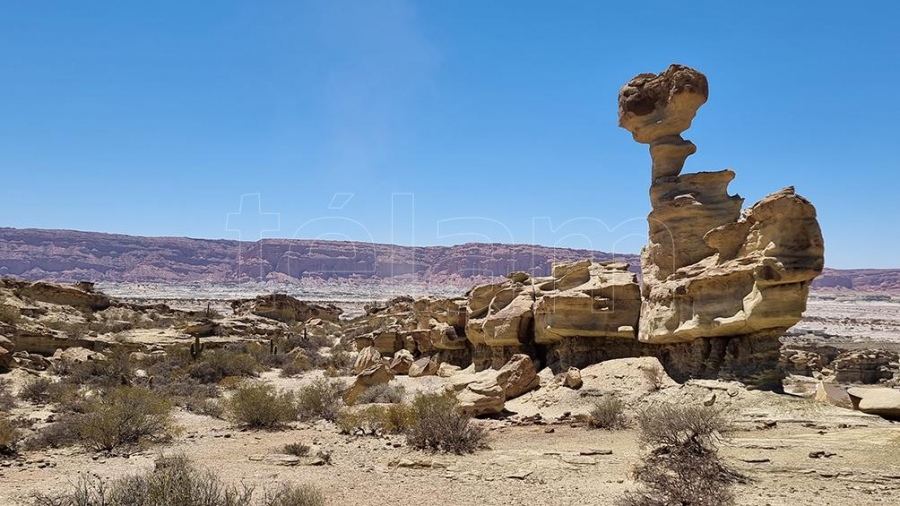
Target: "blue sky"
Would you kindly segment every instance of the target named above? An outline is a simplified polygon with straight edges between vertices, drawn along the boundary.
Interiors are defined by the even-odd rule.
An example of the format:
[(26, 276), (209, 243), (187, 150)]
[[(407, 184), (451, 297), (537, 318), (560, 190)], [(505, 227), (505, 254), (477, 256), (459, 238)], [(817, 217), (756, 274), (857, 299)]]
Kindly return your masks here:
[(645, 241), (650, 174), (648, 150), (617, 126), (616, 92), (630, 77), (678, 62), (700, 69), (710, 80), (710, 98), (684, 136), (699, 147), (685, 171), (735, 169), (738, 176), (729, 189), (753, 202), (790, 184), (816, 204), (826, 241), (826, 263), (833, 267), (900, 267), (900, 236), (894, 229), (900, 165), (900, 105), (895, 88), (900, 79), (900, 5), (896, 2), (740, 2), (461, 1), (55, 2), (0, 0), (0, 226), (78, 229), (132, 234), (256, 240), (260, 237), (315, 237), (426, 245), (482, 241), (534, 243), (636, 253)]

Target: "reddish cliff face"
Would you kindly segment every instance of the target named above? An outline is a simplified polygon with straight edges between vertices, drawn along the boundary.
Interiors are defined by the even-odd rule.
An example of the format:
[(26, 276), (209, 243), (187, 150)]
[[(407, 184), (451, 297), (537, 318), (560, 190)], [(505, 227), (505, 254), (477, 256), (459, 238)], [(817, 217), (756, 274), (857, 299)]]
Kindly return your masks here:
[[(0, 275), (68, 282), (83, 280), (117, 282), (237, 281), (286, 276), (292, 278), (314, 277), (371, 279), (413, 274), (423, 281), (436, 281), (456, 277), (464, 279), (505, 275), (514, 271), (530, 271), (537, 276), (549, 275), (552, 262), (592, 258), (597, 261), (616, 260), (628, 262), (634, 272), (639, 267), (639, 257), (634, 255), (522, 245), (490, 244), (466, 244), (449, 247), (409, 247), (328, 241), (290, 240), (266, 240), (254, 243), (167, 237), (143, 237), (75, 231), (0, 228)], [(900, 270), (847, 270), (826, 269), (813, 283), (813, 288), (900, 292)]]
[(424, 280), (502, 276), (515, 271), (526, 271), (538, 276), (549, 275), (552, 262), (591, 258), (597, 261), (616, 260), (638, 265), (638, 256), (526, 245), (486, 244), (466, 244), (449, 247), (409, 247), (378, 244), (328, 241), (271, 239), (252, 243), (235, 241), (161, 237), (142, 237), (74, 231), (0, 228), (0, 275), (70, 282), (79, 280), (133, 282), (234, 281), (279, 278), (334, 278), (379, 279), (403, 276)]

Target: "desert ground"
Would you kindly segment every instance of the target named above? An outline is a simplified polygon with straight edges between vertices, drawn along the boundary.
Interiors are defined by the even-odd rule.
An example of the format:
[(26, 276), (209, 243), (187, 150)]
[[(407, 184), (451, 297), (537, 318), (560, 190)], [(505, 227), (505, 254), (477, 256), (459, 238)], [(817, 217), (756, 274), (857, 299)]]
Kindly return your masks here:
[[(370, 505), (402, 502), (456, 504), (541, 504), (556, 505), (613, 504), (625, 491), (636, 489), (632, 471), (644, 453), (633, 418), (640, 410), (659, 403), (704, 404), (720, 408), (734, 426), (718, 444), (725, 463), (746, 477), (746, 482), (735, 485), (737, 505), (845, 505), (894, 504), (900, 492), (900, 425), (884, 418), (798, 396), (749, 389), (734, 381), (690, 380), (680, 384), (664, 376), (655, 383), (643, 373), (656, 359), (642, 357), (611, 360), (580, 369), (583, 385), (576, 390), (563, 386), (563, 377), (545, 369), (539, 372), (540, 387), (505, 403), (503, 414), (472, 420), (488, 433), (488, 446), (466, 455), (432, 453), (411, 448), (403, 435), (342, 434), (333, 421), (291, 422), (275, 430), (247, 429), (222, 416), (201, 415), (183, 406), (175, 408), (174, 419), (180, 431), (171, 441), (104, 452), (91, 451), (77, 444), (33, 450), (25, 447), (15, 455), (0, 458), (0, 505), (32, 505), (36, 494), (65, 493), (87, 474), (107, 480), (150, 470), (160, 455), (184, 454), (225, 481), (267, 490), (281, 483), (311, 483), (325, 494), (326, 504)], [(899, 341), (898, 298), (890, 296), (812, 294), (805, 318), (784, 340), (854, 349), (896, 349)], [(121, 330), (117, 336), (96, 336), (111, 348), (120, 343), (150, 349), (162, 345), (187, 345), (191, 338), (170, 328)], [(617, 430), (591, 429), (585, 421), (596, 401), (612, 395), (625, 401), (629, 427)], [(163, 302), (186, 311), (227, 310), (226, 300), (201, 294), (171, 299), (150, 294), (132, 294), (127, 300), (150, 305)], [(19, 401), (8, 416), (30, 421), (26, 433), (36, 435), (60, 413), (54, 404)], [(440, 392), (453, 377), (397, 375), (389, 384), (402, 388), (406, 402), (420, 392)], [(317, 368), (285, 377), (276, 366), (259, 374), (258, 379), (285, 391), (298, 391), (324, 374)], [(21, 366), (3, 375), (14, 394), (37, 377), (56, 377), (52, 367), (41, 371)], [(313, 454), (327, 456), (326, 462), (284, 454), (284, 445), (297, 442), (311, 446)], [(350, 316), (363, 311), (361, 301), (341, 301)], [(354, 380), (352, 372), (341, 372), (328, 379), (350, 385)], [(229, 386), (219, 386), (223, 399), (231, 395)]]

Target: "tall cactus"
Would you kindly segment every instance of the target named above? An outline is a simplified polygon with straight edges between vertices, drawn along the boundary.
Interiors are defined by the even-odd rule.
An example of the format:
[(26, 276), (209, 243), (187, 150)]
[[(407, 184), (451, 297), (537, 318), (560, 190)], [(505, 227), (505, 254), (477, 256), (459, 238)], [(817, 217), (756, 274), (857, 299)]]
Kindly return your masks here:
[(190, 353), (193, 360), (197, 361), (200, 357), (205, 346), (200, 343), (200, 337), (195, 335), (194, 339), (194, 343), (191, 344), (190, 349)]

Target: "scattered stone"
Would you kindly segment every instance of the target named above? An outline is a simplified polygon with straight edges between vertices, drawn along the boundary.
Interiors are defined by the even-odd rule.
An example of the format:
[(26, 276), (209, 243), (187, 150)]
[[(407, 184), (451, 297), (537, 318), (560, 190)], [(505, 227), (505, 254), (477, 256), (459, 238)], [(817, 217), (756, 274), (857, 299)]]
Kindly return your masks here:
[(583, 381), (580, 370), (576, 367), (570, 367), (565, 374), (563, 381), (563, 386), (571, 389), (576, 390), (580, 389), (583, 385)]

